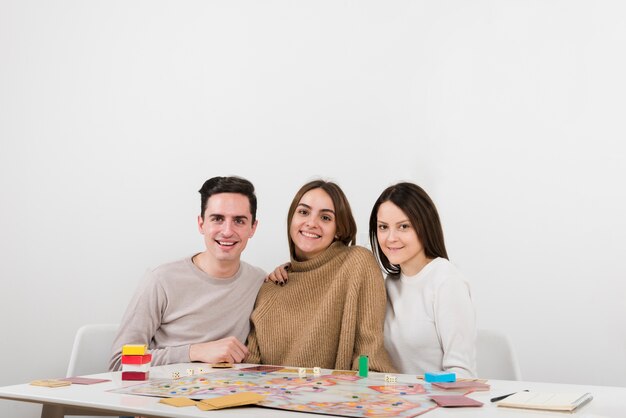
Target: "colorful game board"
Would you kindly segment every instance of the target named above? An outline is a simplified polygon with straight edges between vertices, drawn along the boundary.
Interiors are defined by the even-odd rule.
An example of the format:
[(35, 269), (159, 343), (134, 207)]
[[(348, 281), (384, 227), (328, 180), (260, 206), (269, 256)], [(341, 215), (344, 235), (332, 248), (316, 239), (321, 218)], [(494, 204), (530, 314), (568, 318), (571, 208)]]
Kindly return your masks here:
[(174, 380), (166, 379), (155, 379), (136, 385), (113, 390), (117, 393), (162, 397), (186, 397), (199, 400), (242, 392), (251, 392), (267, 396), (258, 406), (304, 412), (353, 417), (413, 417), (424, 413), (436, 407), (429, 399), (429, 393), (421, 384), (393, 383), (385, 383), (382, 376), (363, 378), (357, 376), (329, 375), (302, 377), (292, 373), (270, 372), (255, 372), (235, 369), (186, 377)]

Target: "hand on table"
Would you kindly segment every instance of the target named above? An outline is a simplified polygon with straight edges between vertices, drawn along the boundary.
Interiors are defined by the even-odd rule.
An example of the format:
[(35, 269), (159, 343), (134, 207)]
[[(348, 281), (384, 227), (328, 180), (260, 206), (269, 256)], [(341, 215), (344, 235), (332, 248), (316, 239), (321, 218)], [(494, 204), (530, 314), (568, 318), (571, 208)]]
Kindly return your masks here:
[(212, 364), (221, 362), (238, 363), (242, 361), (248, 353), (246, 346), (233, 336), (230, 336), (222, 339), (204, 343), (192, 344), (189, 351), (190, 361), (197, 361)]

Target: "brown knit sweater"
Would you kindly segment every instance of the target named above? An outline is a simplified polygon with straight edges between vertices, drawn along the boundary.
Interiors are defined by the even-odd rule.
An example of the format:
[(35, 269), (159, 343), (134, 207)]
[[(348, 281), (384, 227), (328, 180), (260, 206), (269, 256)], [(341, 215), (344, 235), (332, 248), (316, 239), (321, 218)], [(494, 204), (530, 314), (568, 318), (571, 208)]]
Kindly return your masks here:
[(321, 254), (310, 260), (302, 262), (292, 260), (288, 283), (284, 288), (271, 283), (264, 284), (259, 292), (251, 318), (252, 326), (248, 339), (249, 354), (245, 362), (303, 367), (318, 367), (334, 369), (358, 369), (358, 359), (360, 355), (369, 355), (370, 370), (390, 372), (395, 370), (383, 345), (383, 329), (386, 305), (386, 296), (382, 274), (372, 253), (365, 248), (356, 246), (348, 247), (340, 242), (335, 242)]

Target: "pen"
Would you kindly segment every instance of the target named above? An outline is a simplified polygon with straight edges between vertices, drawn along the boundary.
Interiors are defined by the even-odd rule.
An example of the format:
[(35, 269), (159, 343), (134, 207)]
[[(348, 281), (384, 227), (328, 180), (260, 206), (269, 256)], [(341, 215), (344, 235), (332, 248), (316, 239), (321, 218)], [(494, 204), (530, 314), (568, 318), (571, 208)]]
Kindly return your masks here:
[[(518, 392), (512, 392), (514, 393), (507, 394), (492, 398), (491, 399), (490, 401), (493, 402), (497, 402), (502, 400)], [(524, 390), (522, 391), (528, 392), (528, 390)]]

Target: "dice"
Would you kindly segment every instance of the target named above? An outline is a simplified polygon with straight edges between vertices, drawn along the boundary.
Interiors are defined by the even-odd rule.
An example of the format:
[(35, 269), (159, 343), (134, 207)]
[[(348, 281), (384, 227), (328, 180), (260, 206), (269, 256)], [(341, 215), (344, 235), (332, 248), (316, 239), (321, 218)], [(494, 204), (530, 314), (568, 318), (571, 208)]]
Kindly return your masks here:
[(385, 382), (388, 383), (396, 383), (397, 381), (397, 376), (393, 375), (386, 374), (384, 378)]

